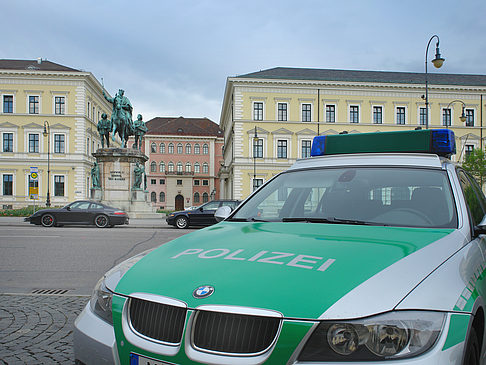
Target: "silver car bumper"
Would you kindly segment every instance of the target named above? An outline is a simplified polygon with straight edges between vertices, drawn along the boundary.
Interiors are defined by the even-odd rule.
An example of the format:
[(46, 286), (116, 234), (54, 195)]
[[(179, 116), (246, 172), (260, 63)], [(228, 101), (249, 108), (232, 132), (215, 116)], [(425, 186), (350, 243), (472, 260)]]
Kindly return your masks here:
[(74, 326), (74, 351), (76, 362), (80, 362), (87, 365), (92, 364), (120, 364), (117, 353), (115, 336), (113, 326), (101, 319), (92, 312), (89, 302), (75, 321)]

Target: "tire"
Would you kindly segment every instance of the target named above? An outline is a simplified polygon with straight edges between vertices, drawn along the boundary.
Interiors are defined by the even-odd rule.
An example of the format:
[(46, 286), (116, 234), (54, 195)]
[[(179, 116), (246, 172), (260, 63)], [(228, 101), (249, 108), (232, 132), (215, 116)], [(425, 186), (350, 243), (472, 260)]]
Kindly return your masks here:
[(95, 217), (94, 222), (97, 228), (106, 228), (109, 224), (109, 219), (106, 215), (102, 214), (100, 214)]
[(180, 229), (184, 229), (188, 227), (188, 219), (184, 216), (179, 216), (178, 218), (177, 216), (175, 223), (176, 227)]
[(467, 341), (465, 356), (463, 365), (479, 365), (480, 363), (480, 347), (478, 339), (476, 332), (476, 330), (472, 326), (469, 337)]
[(50, 227), (54, 226), (55, 222), (55, 219), (53, 215), (48, 213), (43, 215), (42, 214), (41, 221), (42, 226), (46, 227)]

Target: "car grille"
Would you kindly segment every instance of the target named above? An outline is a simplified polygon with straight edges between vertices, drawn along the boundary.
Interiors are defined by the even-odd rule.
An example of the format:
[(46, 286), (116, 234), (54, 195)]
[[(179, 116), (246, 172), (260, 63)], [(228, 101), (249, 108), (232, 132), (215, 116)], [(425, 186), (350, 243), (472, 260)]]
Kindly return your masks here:
[(160, 341), (173, 344), (177, 344), (181, 342), (182, 335), (186, 316), (186, 309), (179, 307), (153, 302), (135, 298), (130, 298), (129, 308), (130, 322), (133, 329), (138, 333), (146, 337)]
[(193, 326), (193, 342), (195, 346), (201, 350), (213, 352), (238, 354), (245, 355), (261, 353), (270, 347), (277, 335), (280, 324), (280, 318), (256, 316), (240, 314), (214, 312), (210, 311), (199, 311), (195, 318)]

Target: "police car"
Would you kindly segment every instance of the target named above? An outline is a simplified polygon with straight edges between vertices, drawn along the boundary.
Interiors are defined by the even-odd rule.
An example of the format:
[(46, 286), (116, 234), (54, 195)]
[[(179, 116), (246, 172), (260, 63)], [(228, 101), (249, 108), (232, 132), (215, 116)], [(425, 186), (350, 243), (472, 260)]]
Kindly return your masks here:
[(89, 303), (75, 322), (74, 341), (75, 358), (78, 364), (232, 364), (245, 365), (268, 364), (355, 364), (473, 365), (484, 363), (486, 243), (484, 239), (486, 202), (480, 187), (470, 175), (448, 159), (455, 151), (455, 138), (452, 131), (444, 129), (324, 136), (314, 138), (311, 158), (298, 161), (293, 167), (271, 179), (231, 213), (222, 208), (216, 215), (228, 217), (219, 224), (185, 235), (150, 252), (133, 257), (110, 270), (99, 282)]

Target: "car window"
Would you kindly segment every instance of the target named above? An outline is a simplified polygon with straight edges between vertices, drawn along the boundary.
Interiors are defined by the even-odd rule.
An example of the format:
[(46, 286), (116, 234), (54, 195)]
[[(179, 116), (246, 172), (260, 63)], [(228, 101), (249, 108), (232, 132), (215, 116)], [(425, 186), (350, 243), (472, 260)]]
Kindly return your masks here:
[(445, 171), (436, 169), (386, 167), (372, 168), (368, 166), (357, 168), (327, 168), (292, 171), (281, 174), (260, 189), (237, 212), (231, 219), (255, 219), (273, 221), (295, 220), (301, 218), (356, 220), (385, 225), (424, 227), (448, 227), (452, 228), (457, 226), (457, 215), (448, 176)]
[(220, 202), (218, 201), (212, 201), (203, 206), (203, 210), (216, 210), (219, 206)]
[(479, 187), (473, 178), (469, 176), (462, 170), (458, 170), (458, 174), (461, 187), (463, 191), (464, 195), (472, 221), (474, 225), (478, 225), (484, 217), (484, 197)]
[(95, 203), (92, 203), (89, 209), (102, 209), (104, 208), (103, 205)]
[(223, 201), (221, 204), (221, 206), (227, 206), (231, 208), (231, 209), (235, 209), (238, 204), (238, 202), (232, 201)]
[(74, 202), (70, 207), (73, 211), (73, 209), (75, 210), (84, 209), (88, 209), (88, 208), (90, 204), (89, 202)]

